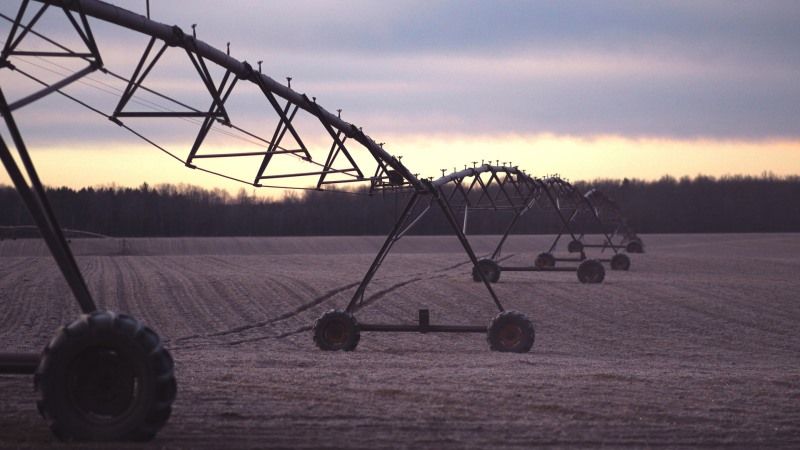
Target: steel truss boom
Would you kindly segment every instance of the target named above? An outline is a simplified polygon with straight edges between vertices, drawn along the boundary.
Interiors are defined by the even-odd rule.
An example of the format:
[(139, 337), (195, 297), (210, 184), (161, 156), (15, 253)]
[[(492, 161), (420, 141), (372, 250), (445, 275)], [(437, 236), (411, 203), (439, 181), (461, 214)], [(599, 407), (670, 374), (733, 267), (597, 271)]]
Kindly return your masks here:
[[(546, 177), (544, 181), (557, 194), (558, 208), (564, 210), (569, 211), (569, 218), (568, 223), (572, 223), (578, 217), (582, 214), (588, 213), (589, 217), (598, 227), (603, 237), (603, 244), (581, 244), (579, 252), (583, 255), (583, 247), (599, 247), (603, 249), (609, 248), (612, 252), (616, 254), (620, 246), (614, 244), (599, 214), (598, 208), (590, 199), (589, 195), (582, 194), (573, 185), (563, 178), (556, 176)], [(554, 250), (565, 229), (564, 227), (556, 237), (551, 247), (550, 252)], [(571, 230), (569, 234), (573, 237), (573, 242), (580, 241), (585, 237), (583, 231), (576, 239)]]
[[(485, 165), (459, 171), (432, 181), (422, 180), (428, 189), (422, 193), (414, 192), (402, 212), (348, 305), (346, 311), (353, 312), (364, 304), (366, 288), (382, 264), (395, 243), (411, 230), (428, 211), (433, 203), (437, 204), (441, 209), (468, 256), (473, 266), (477, 266), (479, 260), (466, 236), (465, 224), (459, 225), (456, 214), (458, 210), (463, 208), (466, 212), (469, 208), (501, 210), (509, 209), (520, 211), (527, 209), (535, 185), (535, 180), (516, 167)], [(481, 280), (486, 287), (500, 312), (505, 310), (491, 285), (489, 279), (483, 276)], [(420, 210), (418, 206), (422, 204), (422, 196), (429, 196), (429, 203)], [(509, 192), (513, 185), (513, 191)], [(469, 185), (464, 187), (465, 182)]]
[[(359, 328), (352, 312), (365, 305), (365, 291), (395, 243), (416, 225), (434, 204), (440, 208), (477, 273), (472, 279), (483, 282), (499, 312), (488, 325), (431, 325), (428, 310), (419, 310), (419, 325), (363, 324), (361, 331), (486, 333), (492, 351), (528, 352), (534, 343), (533, 323), (523, 314), (505, 310), (490, 283), (466, 235), (466, 217), (469, 209), (512, 210), (516, 219), (532, 207), (543, 185), (516, 167), (484, 164), (434, 180), (420, 178), (358, 127), (334, 115), (310, 98), (291, 89), (290, 79), (282, 85), (244, 61), (240, 61), (181, 30), (99, 0), (20, 0), (20, 8), (15, 18), (0, 15), (12, 25), (0, 56), (0, 68), (16, 71), (37, 85), (38, 89), (10, 103), (0, 87), (0, 113), (14, 148), (0, 134), (0, 160), (35, 222), (84, 316), (59, 332), (42, 355), (0, 353), (0, 373), (35, 373), (41, 393), (40, 412), (50, 420), (52, 429), (67, 438), (147, 439), (153, 437), (169, 416), (176, 391), (171, 357), (156, 334), (129, 316), (99, 310), (54, 213), (14, 117), (15, 112), (55, 92), (104, 117), (189, 167), (262, 188), (262, 179), (316, 176), (315, 188), (289, 188), (322, 190), (322, 186), (353, 182), (370, 182), (370, 193), (387, 189), (411, 193), (410, 199), (361, 282), (345, 311), (329, 311), (314, 323), (314, 339), (322, 350), (352, 350), (357, 343)], [(169, 47), (183, 49), (212, 101), (206, 109), (195, 108), (145, 86), (144, 81)], [(127, 78), (106, 69), (88, 19), (92, 18), (149, 36), (149, 40), (132, 74)], [(232, 124), (226, 103), (235, 87), (245, 81), (254, 84), (280, 119), (269, 140)], [(179, 118), (201, 125), (185, 159), (181, 159), (122, 121), (130, 118)], [(63, 90), (98, 70), (126, 83), (112, 112), (106, 112)], [(198, 151), (216, 123), (230, 127), (266, 149), (254, 152), (204, 153)], [(48, 8), (62, 11), (88, 51), (75, 51), (33, 29)], [(324, 162), (315, 161), (292, 122), (300, 110), (317, 119), (332, 142)], [(197, 159), (243, 157), (262, 156), (253, 182), (195, 166)], [(25, 57), (71, 59), (87, 66), (70, 73), (52, 71), (63, 78), (51, 84), (15, 65), (19, 60), (29, 64)], [(128, 378), (116, 372), (120, 365), (130, 366), (131, 377), (144, 380), (120, 413), (109, 413), (106, 405), (94, 406), (94, 400), (128, 390)], [(274, 174), (266, 172), (272, 157), (286, 153), (319, 167), (318, 171)], [(373, 176), (367, 176), (346, 146), (353, 141), (364, 147), (377, 164)], [(133, 98), (139, 90), (182, 107), (182, 111), (167, 109), (144, 111), (131, 110), (132, 103), (161, 108), (160, 104)], [(48, 378), (66, 373), (79, 381), (79, 393), (49, 387)], [(21, 50), (20, 43), (28, 36), (34, 36), (59, 49), (52, 51)], [(82, 386), (99, 371), (105, 382), (87, 389)], [(300, 148), (284, 148), (280, 143), (285, 136), (291, 136)], [(220, 80), (215, 80), (209, 67), (212, 63), (225, 71)], [(346, 169), (334, 164), (339, 156), (350, 164)], [(32, 3), (39, 7), (25, 21)], [(459, 225), (458, 210), (463, 209), (464, 222)], [(90, 401), (80, 401), (79, 394), (93, 397)], [(62, 422), (75, 429), (64, 430), (58, 423)], [(112, 376), (102, 371), (114, 365)], [(109, 360), (110, 352), (122, 360)], [(67, 71), (72, 69), (47, 61)], [(81, 408), (91, 402), (88, 412)], [(48, 395), (58, 400), (46, 401)]]
[(627, 250), (634, 253), (642, 251), (642, 241), (631, 227), (618, 204), (612, 199), (598, 189), (594, 188), (585, 193), (586, 199), (592, 203), (596, 207), (599, 217), (605, 222), (607, 222), (614, 228), (610, 236), (612, 239), (621, 234), (621, 242), (618, 244), (627, 248), (629, 244), (633, 243), (635, 244)]
[[(577, 272), (579, 281), (595, 283), (601, 282), (605, 274), (599, 260), (586, 260), (585, 254), (581, 253), (581, 258), (556, 258), (549, 252), (540, 254), (533, 266), (528, 265), (518, 266), (500, 265), (498, 259), (508, 237), (522, 216), (534, 208), (547, 212), (554, 211), (562, 226), (561, 235), (565, 232), (577, 239), (571, 228), (570, 221), (562, 212), (558, 199), (559, 192), (543, 180), (532, 177), (514, 167), (484, 165), (476, 169), (467, 169), (444, 176), (433, 182), (442, 191), (450, 190), (449, 198), (459, 202), (464, 212), (463, 230), (466, 230), (468, 211), (478, 209), (509, 210), (514, 213), (490, 258), (481, 259), (473, 271), (473, 281), (480, 281), (488, 275), (492, 282), (498, 282), (501, 272)], [(579, 266), (555, 267), (556, 261), (581, 262)], [(463, 184), (469, 176), (474, 177), (471, 183)], [(484, 182), (483, 173), (490, 174)]]
[[(311, 159), (299, 135), (290, 124), (298, 108), (317, 118), (333, 139), (333, 144), (327, 160), (319, 172), (312, 172), (290, 175), (295, 176), (319, 175), (318, 187), (337, 182), (324, 180), (329, 173), (352, 174), (354, 181), (368, 181), (343, 144), (348, 138), (364, 146), (379, 165), (375, 176), (369, 179), (374, 184), (380, 184), (383, 178), (392, 179), (394, 185), (406, 183), (418, 191), (426, 188), (415, 175), (358, 127), (333, 114), (307, 96), (296, 91), (253, 69), (249, 63), (235, 59), (227, 53), (215, 48), (174, 26), (163, 24), (122, 8), (97, 0), (34, 0), (40, 3), (78, 12), (84, 17), (90, 17), (150, 36), (151, 40), (113, 115), (111, 120), (127, 117), (199, 117), (204, 119), (202, 127), (185, 163), (191, 167), (194, 158), (242, 156), (246, 154), (198, 155), (197, 150), (214, 120), (220, 119), (222, 123), (230, 123), (224, 108), (225, 101), (237, 80), (246, 80), (258, 86), (281, 119), (267, 150), (264, 154), (265, 158), (252, 184), (258, 186), (261, 179), (281, 178), (289, 175), (263, 176), (264, 170), (272, 155), (283, 153), (302, 153), (307, 161)], [(213, 98), (212, 106), (208, 112), (192, 111), (184, 113), (126, 112), (123, 108), (167, 46), (185, 49)], [(208, 73), (205, 61), (212, 62), (226, 71), (224, 81), (216, 86)], [(301, 148), (296, 151), (277, 150), (278, 143), (288, 131), (300, 144)], [(338, 170), (332, 168), (333, 159), (341, 153), (352, 165), (352, 169)], [(144, 64), (156, 40), (164, 41), (164, 45), (149, 62), (149, 66)], [(102, 67), (102, 59), (93, 63), (93, 68)], [(51, 92), (63, 86), (51, 86), (47, 92)], [(279, 105), (278, 98), (287, 101), (285, 106)], [(19, 26), (21, 17), (17, 17), (15, 27)], [(232, 76), (232, 80), (226, 86), (226, 81)], [(74, 52), (73, 56), (85, 56)]]
[[(260, 180), (275, 178), (317, 176), (316, 190), (328, 184), (356, 181), (371, 181), (370, 191), (389, 189), (411, 190), (413, 196), (367, 272), (348, 307), (348, 312), (363, 304), (366, 288), (396, 241), (409, 231), (434, 204), (440, 207), (474, 267), (479, 261), (465, 235), (468, 209), (512, 210), (519, 216), (529, 209), (540, 184), (518, 168), (488, 164), (459, 171), (434, 181), (421, 179), (359, 128), (324, 109), (315, 99), (297, 92), (256, 70), (245, 61), (238, 60), (174, 26), (167, 25), (99, 0), (33, 0), (42, 5), (27, 24), (22, 22), (31, 0), (23, 0), (16, 19), (7, 18), (12, 24), (12, 31), (0, 60), (0, 66), (16, 70), (44, 87), (1, 111), (10, 128), (13, 123), (13, 110), (30, 104), (51, 93), (58, 93), (102, 115), (177, 159), (182, 160), (123, 123), (122, 119), (179, 117), (200, 119), (200, 129), (184, 163), (193, 169), (195, 159), (246, 156), (264, 156), (252, 185), (261, 187)], [(184, 50), (211, 98), (211, 105), (205, 111), (194, 108), (144, 86), (143, 82), (169, 46)], [(149, 40), (131, 76), (126, 79), (105, 68), (87, 18), (92, 18), (149, 36)], [(280, 119), (271, 139), (264, 139), (232, 125), (225, 104), (237, 82), (247, 81), (257, 86)], [(15, 49), (27, 34), (37, 36), (64, 51), (58, 55), (88, 61), (87, 67), (57, 82), (49, 84), (15, 67), (8, 58), (30, 56), (51, 57), (56, 55), (52, 52), (34, 54)], [(65, 92), (61, 89), (98, 69), (127, 82), (113, 111), (106, 113)], [(215, 122), (229, 126), (268, 146), (264, 152), (198, 153), (199, 148)], [(49, 6), (63, 10), (90, 52), (76, 52), (33, 30), (34, 25)], [(332, 140), (327, 159), (322, 163), (315, 162), (291, 122), (300, 109), (318, 119)], [(83, 310), (94, 309), (88, 290), (77, 288), (84, 283), (68, 245), (55, 236), (51, 250), (60, 265), (65, 266), (64, 275), (75, 288), (76, 299), (84, 298)], [(300, 157), (321, 167), (321, 171), (296, 173), (264, 174), (273, 155), (285, 153)], [(139, 89), (184, 107), (184, 111), (134, 111), (129, 108), (132, 98)], [(377, 164), (374, 176), (367, 178), (346, 147), (347, 141), (355, 141), (365, 147)], [(42, 190), (41, 199), (26, 199), (26, 203), (34, 214), (40, 205), (47, 211), (49, 206)], [(505, 311), (487, 278), (480, 275), (498, 310)], [(281, 138), (290, 134), (299, 145), (299, 150), (280, 147)], [(224, 70), (222, 80), (214, 80), (209, 69), (211, 62)], [(334, 168), (334, 160), (339, 156), (346, 158), (351, 166), (345, 169)], [(60, 231), (54, 216), (49, 218), (50, 224), (39, 224)], [(347, 180), (327, 180), (329, 174), (348, 176)], [(464, 211), (465, 222), (460, 225), (456, 215), (461, 207)], [(25, 155), (24, 145), (17, 144), (18, 151)], [(424, 210), (417, 214), (416, 207), (425, 204)], [(24, 186), (17, 186), (21, 193), (25, 194)], [(237, 181), (243, 180), (215, 173)], [(71, 15), (78, 14), (79, 22)]]

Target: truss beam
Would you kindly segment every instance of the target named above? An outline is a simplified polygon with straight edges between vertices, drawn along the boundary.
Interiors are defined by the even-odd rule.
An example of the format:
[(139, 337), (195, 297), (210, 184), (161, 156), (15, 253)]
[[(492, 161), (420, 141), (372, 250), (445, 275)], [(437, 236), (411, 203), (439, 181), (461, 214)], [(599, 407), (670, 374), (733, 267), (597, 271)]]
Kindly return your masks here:
[(45, 241), (76, 300), (85, 314), (97, 309), (79, 268), (65, 237), (47, 198), (45, 190), (41, 182), (20, 132), (13, 118), (11, 110), (0, 88), (0, 111), (25, 169), (30, 185), (26, 180), (4, 140), (0, 137), (0, 159), (23, 201), (37, 225)]
[(231, 72), (241, 79), (245, 79), (255, 83), (271, 96), (282, 98), (301, 109), (317, 117), (322, 123), (364, 146), (375, 159), (383, 161), (386, 165), (399, 174), (416, 190), (425, 190), (420, 180), (397, 159), (393, 157), (374, 141), (354, 125), (343, 120), (301, 94), (263, 74), (253, 71), (249, 64), (234, 58), (224, 52), (212, 47), (190, 35), (185, 34), (180, 28), (156, 22), (145, 17), (98, 0), (35, 0), (42, 3), (69, 9), (74, 11), (80, 9), (87, 17), (91, 17), (142, 33), (164, 42), (170, 46), (180, 47), (189, 50), (197, 56), (213, 63)]
[[(34, 51), (18, 50), (18, 48), (28, 34), (39, 36), (33, 29), (50, 5), (44, 2), (27, 24), (23, 24), (24, 17), (30, 3), (28, 0), (23, 0), (11, 28), (0, 56), (0, 68), (5, 67), (16, 69), (8, 59), (13, 56), (29, 56), (45, 58), (51, 57), (68, 58), (78, 58), (88, 61), (88, 66), (62, 79), (24, 97), (6, 106), (12, 111), (19, 109), (65, 87), (91, 73), (103, 67), (103, 62), (96, 44), (91, 28), (79, 2), (75, 7), (75, 11), (79, 14), (80, 24), (75, 18), (71, 10), (64, 5), (60, 6), (70, 23), (90, 52), (75, 52), (67, 49), (61, 52), (47, 51)], [(56, 46), (63, 49), (63, 46)]]

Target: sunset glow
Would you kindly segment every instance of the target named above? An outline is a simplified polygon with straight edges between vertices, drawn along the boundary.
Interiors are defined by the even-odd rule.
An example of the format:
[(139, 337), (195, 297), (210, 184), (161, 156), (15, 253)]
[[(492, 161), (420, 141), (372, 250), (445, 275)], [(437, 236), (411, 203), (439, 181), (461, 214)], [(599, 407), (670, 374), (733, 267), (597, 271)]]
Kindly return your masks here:
[[(198, 24), (198, 38), (222, 50), (229, 41), (231, 55), (242, 61), (263, 61), (263, 71), (282, 85), (292, 76), (292, 89), (316, 98), (330, 112), (342, 109), (342, 118), (362, 129), (419, 176), (429, 177), (484, 161), (511, 163), (535, 175), (558, 174), (573, 180), (710, 176), (775, 174), (781, 176), (800, 175), (800, 90), (796, 81), (800, 63), (797, 8), (781, 2), (757, 7), (746, 4), (678, 4), (643, 5), (633, 2), (598, 5), (473, 2), (469, 9), (456, 2), (425, 3), (411, 0), (394, 4), (353, 1), (360, 18), (342, 12), (348, 8), (299, 0), (287, 7), (279, 2), (234, 2), (222, 12), (209, 2), (153, 2), (153, 19), (166, 24)], [(46, 184), (69, 187), (185, 183), (235, 192), (254, 187), (188, 168), (95, 113), (55, 94), (14, 113)], [(184, 52), (170, 47), (144, 84), (199, 110), (208, 108), (209, 96)], [(266, 138), (272, 135), (278, 117), (252, 83), (239, 83), (226, 104), (233, 123)], [(124, 75), (131, 75), (146, 43), (144, 36), (103, 23), (93, 23), (106, 67)], [(197, 132), (199, 121), (169, 119), (125, 119), (127, 124), (184, 160)], [(97, 71), (68, 86), (64, 91), (107, 113), (112, 111), (126, 83)], [(266, 146), (215, 124), (199, 153), (262, 152)], [(195, 160), (198, 166), (252, 183), (262, 157)], [(332, 143), (318, 121), (303, 111), (295, 124), (317, 162), (323, 162)], [(14, 57), (16, 65), (54, 83), (74, 71), (63, 58)], [(14, 100), (38, 87), (14, 71), (2, 71), (4, 92)], [(314, 171), (318, 169), (284, 154), (271, 161), (267, 174)], [(60, 15), (43, 15), (41, 29), (80, 46)], [(138, 92), (133, 106), (148, 111), (176, 109), (163, 98)], [(369, 177), (375, 166), (368, 151), (350, 141), (351, 151)], [(316, 177), (263, 181), (267, 184), (296, 187), (316, 185)], [(140, 14), (144, 12), (141, 0), (112, 2)], [(13, 17), (15, 1), (0, 5), (0, 12)], [(41, 51), (47, 44), (32, 38), (25, 44)], [(223, 71), (211, 65), (212, 78), (220, 79)], [(276, 196), (282, 192), (262, 188), (261, 195)], [(10, 184), (7, 174), (0, 172), (0, 183)], [(316, 33), (292, 33), (297, 29), (320, 30)]]
[[(800, 141), (725, 141), (701, 140), (629, 139), (617, 136), (604, 136), (590, 139), (549, 135), (535, 136), (398, 136), (388, 136), (390, 150), (404, 156), (403, 161), (420, 172), (421, 176), (441, 176), (440, 169), (461, 169), (475, 161), (510, 162), (535, 175), (557, 174), (573, 180), (590, 180), (598, 178), (634, 178), (652, 180), (667, 175), (675, 177), (705, 175), (718, 177), (729, 175), (759, 175), (768, 172), (781, 176), (800, 174)], [(211, 189), (220, 188), (235, 194), (241, 187), (255, 193), (253, 187), (187, 168), (154, 148), (146, 146), (117, 143), (104, 147), (96, 146), (80, 149), (52, 147), (32, 149), (41, 176), (47, 185), (77, 188), (100, 185), (137, 186), (145, 182), (152, 185), (163, 183), (187, 183)], [(228, 173), (234, 173), (250, 180), (260, 161), (257, 157), (233, 160), (226, 167)], [(311, 179), (289, 180), (285, 184), (304, 187), (311, 183)], [(271, 189), (260, 189), (257, 195), (274, 196), (282, 192)], [(304, 171), (302, 163), (294, 162), (286, 167)], [(453, 154), (458, 154), (461, 166), (453, 166)], [(10, 184), (8, 177), (1, 173), (0, 183)], [(226, 151), (224, 147), (212, 151)]]

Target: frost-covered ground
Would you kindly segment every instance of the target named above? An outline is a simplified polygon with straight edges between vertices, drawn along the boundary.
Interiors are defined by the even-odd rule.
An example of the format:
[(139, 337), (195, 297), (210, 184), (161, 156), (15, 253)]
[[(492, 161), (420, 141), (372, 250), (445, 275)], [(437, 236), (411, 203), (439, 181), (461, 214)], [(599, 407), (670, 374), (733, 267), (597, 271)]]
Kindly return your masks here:
[[(172, 418), (151, 445), (155, 447), (349, 447), (480, 448), (548, 446), (669, 446), (800, 447), (800, 234), (751, 235), (643, 235), (647, 253), (633, 256), (630, 272), (609, 272), (601, 285), (581, 285), (573, 273), (504, 273), (495, 288), (507, 308), (524, 312), (535, 322), (536, 340), (531, 354), (490, 353), (483, 334), (364, 334), (355, 353), (324, 353), (313, 345), (309, 328), (323, 311), (345, 306), (383, 239), (379, 237), (164, 239), (75, 239), (72, 244), (98, 302), (104, 308), (134, 315), (160, 333), (176, 360), (179, 391)], [(465, 256), (453, 237), (409, 237), (397, 245), (367, 292), (367, 304), (357, 315), (361, 321), (414, 323), (419, 308), (430, 308), (432, 323), (486, 324), (497, 311), (483, 286), (472, 282)], [(60, 324), (74, 320), (79, 310), (39, 240), (0, 241), (0, 351), (39, 351)], [(0, 447), (59, 446), (36, 411), (31, 377), (0, 376)], [(546, 245), (549, 238), (517, 236), (506, 247), (506, 263), (529, 264)], [(477, 249), (486, 254), (497, 237), (475, 237)]]

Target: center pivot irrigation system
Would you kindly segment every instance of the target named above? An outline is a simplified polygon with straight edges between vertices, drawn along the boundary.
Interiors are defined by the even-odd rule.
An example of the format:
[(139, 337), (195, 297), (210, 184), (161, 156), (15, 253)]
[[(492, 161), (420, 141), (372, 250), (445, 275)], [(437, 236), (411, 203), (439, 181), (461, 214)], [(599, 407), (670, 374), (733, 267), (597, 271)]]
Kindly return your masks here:
[[(0, 57), (0, 73), (16, 82), (0, 81), (0, 111), (13, 147), (0, 135), (0, 159), (35, 222), (84, 315), (60, 329), (41, 354), (0, 354), (0, 373), (34, 374), (39, 409), (58, 438), (84, 440), (150, 440), (167, 422), (177, 390), (172, 359), (156, 333), (130, 316), (99, 310), (55, 216), (17, 123), (15, 112), (53, 94), (67, 98), (140, 138), (188, 167), (257, 187), (297, 187), (273, 185), (271, 180), (289, 178), (313, 179), (311, 190), (326, 190), (344, 183), (363, 183), (371, 193), (389, 189), (409, 192), (411, 197), (345, 310), (328, 311), (316, 321), (313, 332), (315, 343), (324, 350), (353, 350), (362, 332), (463, 332), (486, 333), (492, 351), (527, 352), (534, 342), (534, 325), (524, 314), (505, 309), (490, 284), (495, 280), (491, 264), (479, 260), (465, 234), (467, 211), (483, 208), (514, 211), (510, 227), (544, 195), (569, 230), (569, 220), (563, 216), (546, 182), (530, 177), (516, 167), (484, 164), (433, 180), (418, 177), (358, 127), (327, 111), (313, 99), (292, 89), (290, 78), (284, 86), (247, 63), (196, 38), (195, 30), (188, 34), (177, 26), (169, 26), (98, 0), (23, 0), (15, 17), (1, 16), (10, 27)], [(472, 264), (474, 279), (483, 283), (499, 312), (487, 326), (431, 325), (427, 309), (420, 311), (418, 325), (358, 323), (353, 314), (364, 304), (365, 290), (395, 243), (432, 208), (440, 208)], [(194, 107), (148, 85), (148, 78), (170, 50), (179, 53), (185, 64), (195, 73), (208, 96), (206, 107)], [(126, 29), (144, 35), (143, 50), (132, 71), (123, 75), (104, 65), (89, 18), (105, 23), (107, 29)], [(237, 125), (229, 115), (230, 99), (236, 86), (252, 86), (277, 124), (266, 137)], [(174, 118), (198, 126), (185, 158), (176, 155), (140, 130), (141, 122), (161, 122)], [(258, 152), (204, 151), (203, 144), (212, 132), (240, 135), (259, 146)], [(72, 84), (90, 85), (100, 83), (89, 75), (101, 74), (124, 88), (112, 89), (104, 82), (102, 91), (115, 97), (113, 108), (105, 109), (71, 90)], [(234, 158), (254, 161), (255, 175), (247, 179), (200, 166), (200, 162)], [(303, 118), (316, 124), (330, 141), (319, 154), (305, 144), (297, 125)], [(46, 14), (64, 23), (82, 49), (76, 50), (65, 44), (65, 33), (51, 37), (52, 26), (41, 26)], [(312, 168), (294, 172), (275, 162), (285, 157)], [(47, 79), (30, 67), (43, 68), (57, 79)], [(588, 260), (581, 262), (596, 269), (600, 262)], [(142, 99), (144, 93), (162, 105)], [(7, 99), (7, 91), (13, 91), (16, 99)], [(509, 232), (497, 246), (496, 257)], [(39, 46), (25, 46), (35, 40)]]
[[(612, 249), (624, 249), (629, 253), (644, 253), (644, 245), (642, 240), (628, 223), (620, 208), (617, 203), (602, 192), (596, 189), (592, 189), (585, 194), (585, 198), (595, 207), (595, 215), (603, 227), (610, 228), (611, 230), (607, 237)], [(614, 238), (618, 239), (617, 243), (613, 244)]]
[[(560, 217), (567, 217), (562, 223), (562, 228), (556, 235), (548, 251), (539, 255), (537, 259), (537, 265), (552, 267), (559, 261), (583, 261), (587, 259), (586, 249), (600, 249), (601, 253), (609, 249), (613, 255), (608, 259), (598, 259), (603, 262), (608, 262), (613, 270), (628, 270), (630, 266), (630, 258), (620, 251), (625, 246), (614, 245), (613, 240), (614, 235), (608, 232), (609, 225), (602, 220), (598, 207), (589, 194), (585, 195), (563, 178), (555, 176), (545, 178), (544, 183), (556, 198), (556, 208), (559, 212)], [(560, 240), (566, 233), (573, 239), (568, 243), (567, 248), (568, 253), (578, 253), (579, 257), (555, 257), (554, 253), (558, 246)], [(602, 243), (585, 243), (587, 229), (591, 229), (602, 237)], [(577, 235), (575, 230), (580, 227), (582, 229)]]
[[(588, 259), (582, 247), (578, 250), (580, 257), (556, 257), (553, 253), (562, 235), (566, 233), (573, 237), (573, 242), (581, 243), (579, 239), (584, 235), (576, 235), (572, 222), (580, 208), (589, 209), (594, 214), (594, 209), (587, 199), (562, 178), (550, 177), (543, 180), (530, 177), (523, 173), (531, 189), (524, 208), (516, 208), (513, 216), (490, 257), (479, 261), (478, 265), (473, 270), (473, 281), (481, 281), (479, 270), (492, 282), (499, 281), (501, 272), (576, 272), (579, 280), (584, 283), (601, 283), (605, 276), (605, 269), (600, 262), (610, 262), (612, 270), (628, 270), (631, 261), (626, 255), (618, 253), (612, 246), (615, 254), (609, 259)], [(536, 257), (533, 265), (523, 266), (500, 266), (498, 259), (509, 236), (515, 226), (525, 214), (534, 209), (538, 212), (555, 214), (561, 227), (559, 232), (549, 249)], [(555, 266), (559, 262), (581, 263), (577, 266)], [(605, 234), (606, 242), (611, 243), (611, 237)], [(595, 215), (595, 219), (599, 222), (599, 218)], [(465, 205), (465, 219), (467, 205)]]

